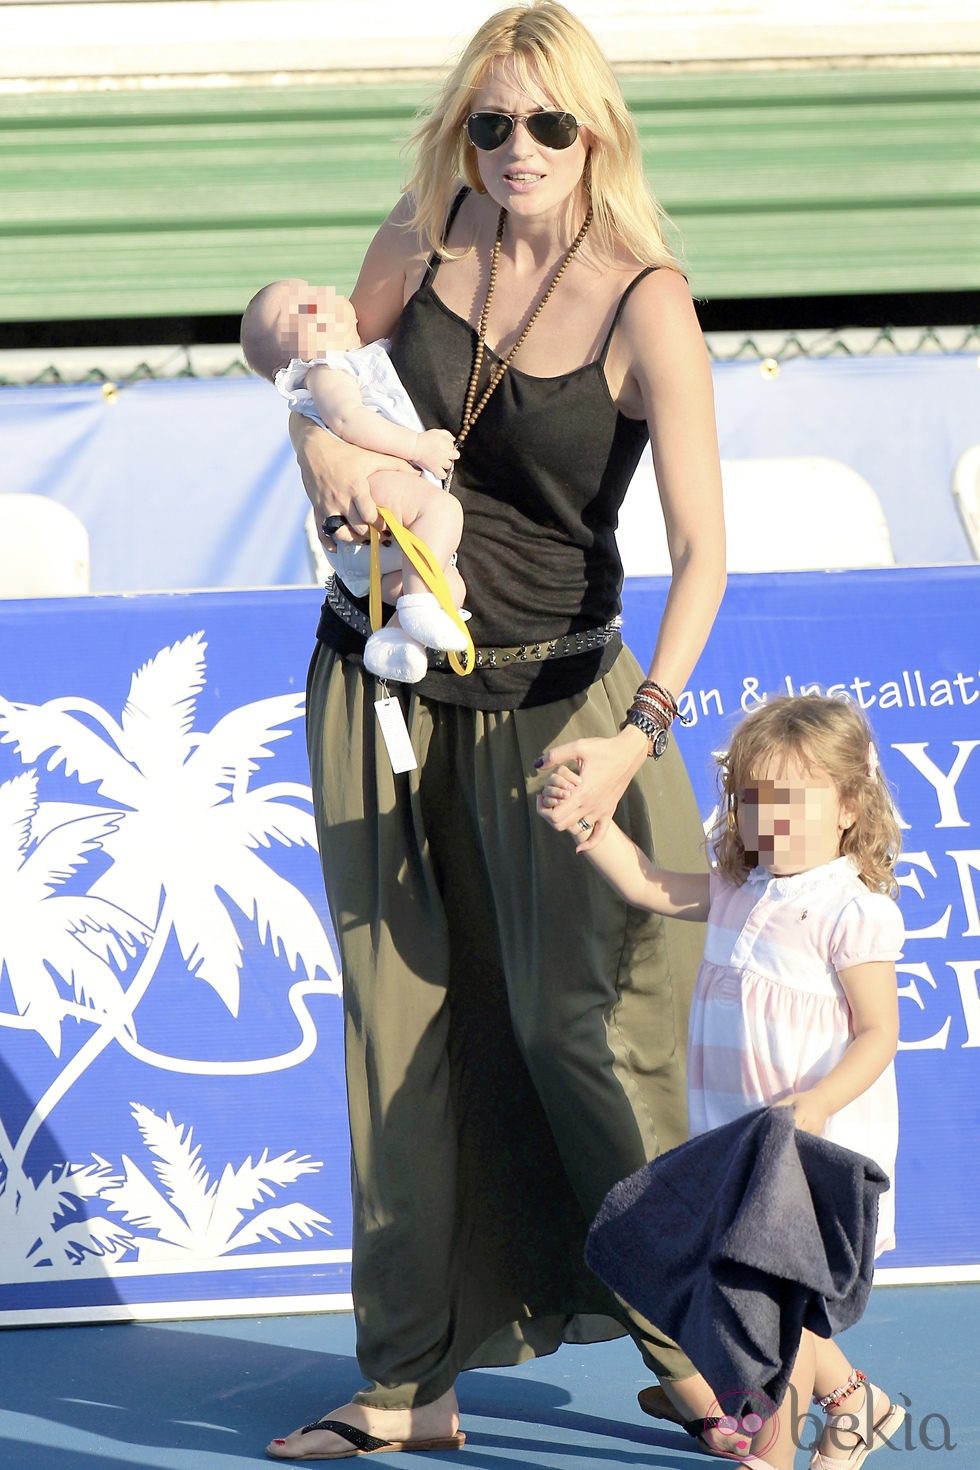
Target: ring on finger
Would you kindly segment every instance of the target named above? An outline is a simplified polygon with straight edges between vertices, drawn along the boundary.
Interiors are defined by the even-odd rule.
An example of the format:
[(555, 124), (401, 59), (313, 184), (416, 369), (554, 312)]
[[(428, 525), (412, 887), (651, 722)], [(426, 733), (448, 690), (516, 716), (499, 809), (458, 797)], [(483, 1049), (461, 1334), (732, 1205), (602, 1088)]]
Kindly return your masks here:
[(585, 832), (591, 832), (592, 825), (588, 820), (581, 816), (578, 820), (578, 826)]
[(341, 515), (332, 515), (324, 518), (321, 524), (321, 531), (325, 536), (332, 537), (336, 534), (338, 530), (347, 525), (348, 523), (345, 517)]

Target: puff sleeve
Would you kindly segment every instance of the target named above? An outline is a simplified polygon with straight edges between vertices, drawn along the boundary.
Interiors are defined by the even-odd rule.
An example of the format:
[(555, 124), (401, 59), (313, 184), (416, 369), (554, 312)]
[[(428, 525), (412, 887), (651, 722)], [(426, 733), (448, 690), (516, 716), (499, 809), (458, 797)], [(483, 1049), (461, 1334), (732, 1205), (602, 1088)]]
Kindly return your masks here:
[(899, 957), (904, 943), (905, 933), (901, 912), (896, 902), (883, 894), (867, 891), (850, 898), (841, 912), (832, 932), (829, 960), (838, 972), (860, 964), (878, 961), (896, 961)]

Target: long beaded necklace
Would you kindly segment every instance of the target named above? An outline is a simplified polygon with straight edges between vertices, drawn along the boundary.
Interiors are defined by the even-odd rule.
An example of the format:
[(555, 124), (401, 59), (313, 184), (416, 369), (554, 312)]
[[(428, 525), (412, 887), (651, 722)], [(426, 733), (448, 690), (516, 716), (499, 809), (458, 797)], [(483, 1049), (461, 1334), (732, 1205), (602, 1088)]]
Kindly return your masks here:
[[(476, 393), (484, 357), (489, 313), (495, 287), (507, 211), (502, 207), (499, 214), (495, 241), (491, 256), (487, 291), (479, 319), (478, 338), (464, 404), (461, 426), (455, 441), (456, 450), (460, 450), (474, 424), (509, 367), (556, 288), (567, 267), (585, 239), (593, 219), (592, 207), (590, 203), (583, 224), (564, 257), (550, 283), (535, 307), (519, 336), (505, 357), (498, 362), (478, 403), (476, 403)], [(443, 484), (446, 491), (451, 488), (455, 470), (454, 462)]]

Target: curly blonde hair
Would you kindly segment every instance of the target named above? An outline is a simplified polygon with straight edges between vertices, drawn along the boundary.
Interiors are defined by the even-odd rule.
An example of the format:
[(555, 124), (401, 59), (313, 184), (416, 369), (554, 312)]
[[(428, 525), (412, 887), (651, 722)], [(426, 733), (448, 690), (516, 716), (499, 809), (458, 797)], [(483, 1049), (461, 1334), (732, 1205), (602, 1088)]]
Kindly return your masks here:
[(453, 259), (466, 252), (442, 249), (442, 236), (449, 207), (462, 177), (476, 192), (485, 193), (474, 154), (464, 128), (474, 95), (497, 60), (511, 60), (527, 89), (542, 87), (557, 105), (571, 112), (589, 127), (593, 139), (583, 189), (588, 188), (594, 213), (590, 241), (599, 254), (612, 262), (624, 247), (639, 263), (679, 268), (676, 256), (664, 236), (667, 217), (645, 183), (639, 137), (617, 81), (589, 30), (557, 0), (532, 0), (496, 11), (477, 31), (408, 142), (415, 155), (415, 170), (405, 189), (414, 209), (405, 226), (417, 231), (426, 248)]
[(878, 763), (873, 733), (861, 712), (846, 700), (816, 694), (774, 697), (737, 725), (728, 750), (717, 757), (722, 795), (718, 819), (710, 835), (719, 870), (734, 883), (743, 882), (751, 866), (737, 826), (739, 792), (764, 771), (775, 755), (792, 755), (805, 769), (825, 772), (832, 780), (842, 804), (853, 810), (854, 822), (842, 835), (839, 853), (852, 857), (863, 882), (870, 890), (898, 896), (894, 870), (901, 844), (897, 814), (891, 793)]

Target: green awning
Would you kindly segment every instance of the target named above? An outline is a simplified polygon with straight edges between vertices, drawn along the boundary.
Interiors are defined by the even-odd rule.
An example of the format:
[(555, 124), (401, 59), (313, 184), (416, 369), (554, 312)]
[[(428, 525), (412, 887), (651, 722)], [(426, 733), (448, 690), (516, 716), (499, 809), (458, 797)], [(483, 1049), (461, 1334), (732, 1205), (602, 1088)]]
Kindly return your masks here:
[[(371, 232), (396, 199), (406, 169), (399, 153), (432, 86), (394, 84), (34, 93), (0, 97), (0, 321), (237, 314), (252, 291), (269, 279), (293, 273), (349, 289)], [(648, 177), (680, 231), (693, 289), (711, 299), (799, 295), (970, 290), (980, 287), (980, 68), (953, 68), (625, 75), (621, 79), (640, 131)]]

